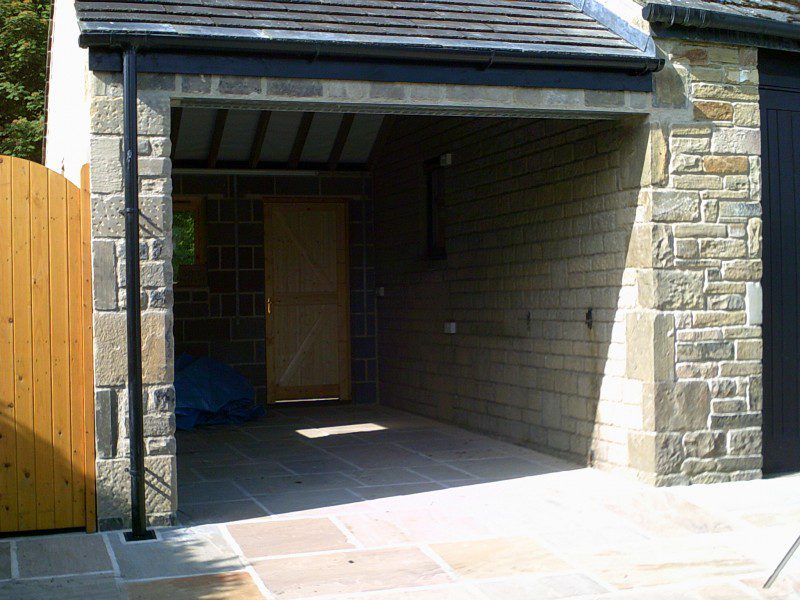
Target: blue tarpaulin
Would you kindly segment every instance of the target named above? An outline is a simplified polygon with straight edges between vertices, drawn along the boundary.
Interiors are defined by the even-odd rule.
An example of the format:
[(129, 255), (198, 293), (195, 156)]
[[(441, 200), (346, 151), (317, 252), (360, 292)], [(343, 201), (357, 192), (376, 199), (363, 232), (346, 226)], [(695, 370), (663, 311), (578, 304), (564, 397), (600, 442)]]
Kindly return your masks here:
[(176, 427), (181, 430), (190, 430), (199, 425), (241, 423), (265, 415), (265, 408), (255, 404), (255, 391), (252, 385), (239, 373), (231, 367), (213, 359), (182, 354), (175, 359)]

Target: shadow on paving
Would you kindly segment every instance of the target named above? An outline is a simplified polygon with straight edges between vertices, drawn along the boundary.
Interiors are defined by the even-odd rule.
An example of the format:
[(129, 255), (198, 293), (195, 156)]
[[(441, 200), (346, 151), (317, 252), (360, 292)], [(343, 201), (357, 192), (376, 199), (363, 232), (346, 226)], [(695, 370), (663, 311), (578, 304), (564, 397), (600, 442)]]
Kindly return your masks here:
[(471, 433), (459, 428), (387, 408), (386, 407), (328, 406), (271, 408), (266, 417), (241, 426), (213, 427), (178, 433), (179, 521), (183, 524), (221, 523), (414, 494), (462, 486), (529, 477), (578, 468), (574, 465), (531, 450)]
[[(157, 540), (130, 544), (123, 542), (120, 531), (89, 535), (80, 533), (20, 538), (3, 542), (0, 556), (14, 559), (17, 572), (13, 580), (0, 581), (0, 599), (67, 598), (71, 599), (154, 598), (252, 597), (241, 593), (249, 590), (253, 597), (262, 597), (249, 574), (242, 571), (245, 566), (216, 527), (187, 529), (159, 529)], [(3, 575), (10, 576), (12, 571), (8, 568)]]

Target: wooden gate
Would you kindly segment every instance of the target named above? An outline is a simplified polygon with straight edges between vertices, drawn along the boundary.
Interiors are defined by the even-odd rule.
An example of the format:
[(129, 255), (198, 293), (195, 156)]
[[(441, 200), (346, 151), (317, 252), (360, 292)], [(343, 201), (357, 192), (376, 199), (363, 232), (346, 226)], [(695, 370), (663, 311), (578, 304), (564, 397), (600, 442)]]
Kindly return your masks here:
[(83, 169), (81, 189), (39, 164), (0, 155), (0, 532), (95, 527), (94, 434), (91, 273), (88, 184), (88, 166)]

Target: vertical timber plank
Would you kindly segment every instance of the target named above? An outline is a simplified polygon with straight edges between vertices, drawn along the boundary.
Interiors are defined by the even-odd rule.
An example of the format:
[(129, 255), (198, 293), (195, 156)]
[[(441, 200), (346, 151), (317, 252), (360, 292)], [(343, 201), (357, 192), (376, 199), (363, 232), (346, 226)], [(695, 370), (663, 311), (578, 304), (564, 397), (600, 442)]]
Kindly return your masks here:
[(36, 528), (35, 452), (34, 429), (32, 332), (31, 327), (31, 270), (30, 167), (28, 161), (12, 157), (12, 200), (13, 276), (14, 344), (16, 453), (18, 494), (17, 498), (18, 530), (31, 530)]
[(95, 423), (93, 351), (93, 319), (91, 240), (91, 222), (89, 176), (89, 164), (83, 166), (81, 173), (81, 211), (83, 292), (82, 297), (83, 314), (84, 380), (84, 420), (86, 456), (85, 463), (85, 515), (87, 532), (96, 531), (96, 482)]
[(52, 385), (52, 415), (54, 511), (54, 527), (59, 528), (73, 527), (72, 493), (73, 485), (71, 454), (71, 413), (72, 401), (70, 379), (69, 298), (68, 280), (69, 272), (68, 247), (67, 188), (70, 184), (58, 173), (48, 171), (49, 185), (49, 230), (50, 264), (51, 377)]
[(0, 366), (0, 446), (0, 532), (10, 532), (19, 530), (17, 514), (17, 491), (15, 409), (14, 332), (12, 247), (12, 158), (0, 155)]
[(36, 497), (37, 529), (52, 529), (54, 525), (54, 508), (52, 414), (50, 306), (50, 253), (48, 201), (48, 183), (47, 168), (35, 163), (30, 163), (31, 279), (31, 299), (33, 346), (33, 380), (36, 481), (35, 486)]
[(68, 286), (69, 338), (71, 418), (70, 428), (72, 438), (70, 459), (73, 484), (71, 503), (71, 517), (75, 527), (85, 525), (85, 463), (84, 392), (85, 385), (83, 332), (83, 274), (82, 217), (81, 192), (76, 186), (68, 185), (67, 192), (67, 230)]

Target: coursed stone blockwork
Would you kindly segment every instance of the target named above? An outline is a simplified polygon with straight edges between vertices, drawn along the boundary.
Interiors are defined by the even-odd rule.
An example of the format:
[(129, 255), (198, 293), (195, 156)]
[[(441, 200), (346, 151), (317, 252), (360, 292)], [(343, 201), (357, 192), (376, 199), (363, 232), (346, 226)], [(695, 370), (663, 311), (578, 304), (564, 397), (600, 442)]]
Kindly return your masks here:
[[(660, 47), (668, 60), (666, 69), (657, 75), (650, 123), (657, 135), (651, 137), (651, 154), (660, 157), (650, 181), (643, 181), (635, 243), (651, 251), (636, 264), (637, 309), (628, 324), (628, 376), (642, 383), (643, 430), (630, 435), (630, 464), (644, 478), (658, 484), (702, 483), (757, 478), (761, 468), (761, 276), (760, 131), (757, 53), (755, 49), (664, 41)], [(652, 370), (635, 371), (640, 353), (651, 347)]]
[[(634, 308), (633, 280), (627, 277), (628, 247), (635, 219), (647, 136), (641, 122), (500, 119), (488, 120), (418, 119), (409, 117), (397, 124), (374, 173), (378, 283), (387, 290), (379, 305), (381, 401), (539, 448), (581, 462), (627, 467), (626, 436), (642, 422), (637, 398), (623, 385), (626, 365), (624, 326), (627, 308)], [(444, 170), (447, 258), (438, 261), (426, 258), (425, 185), (419, 161), (447, 153), (452, 155), (452, 165)], [(455, 321), (456, 333), (445, 333), (444, 323)]]
[[(94, 311), (94, 329), (98, 520), (101, 528), (120, 528), (128, 522), (130, 501), (127, 388), (125, 258), (122, 169), (122, 101), (120, 76), (96, 72), (91, 75), (91, 131), (90, 154)], [(170, 140), (170, 93), (147, 85), (146, 78), (139, 90), (139, 156), (141, 223), (141, 288), (144, 392), (145, 396), (146, 495), (148, 516), (153, 524), (171, 524), (177, 507), (175, 460), (172, 313)]]

